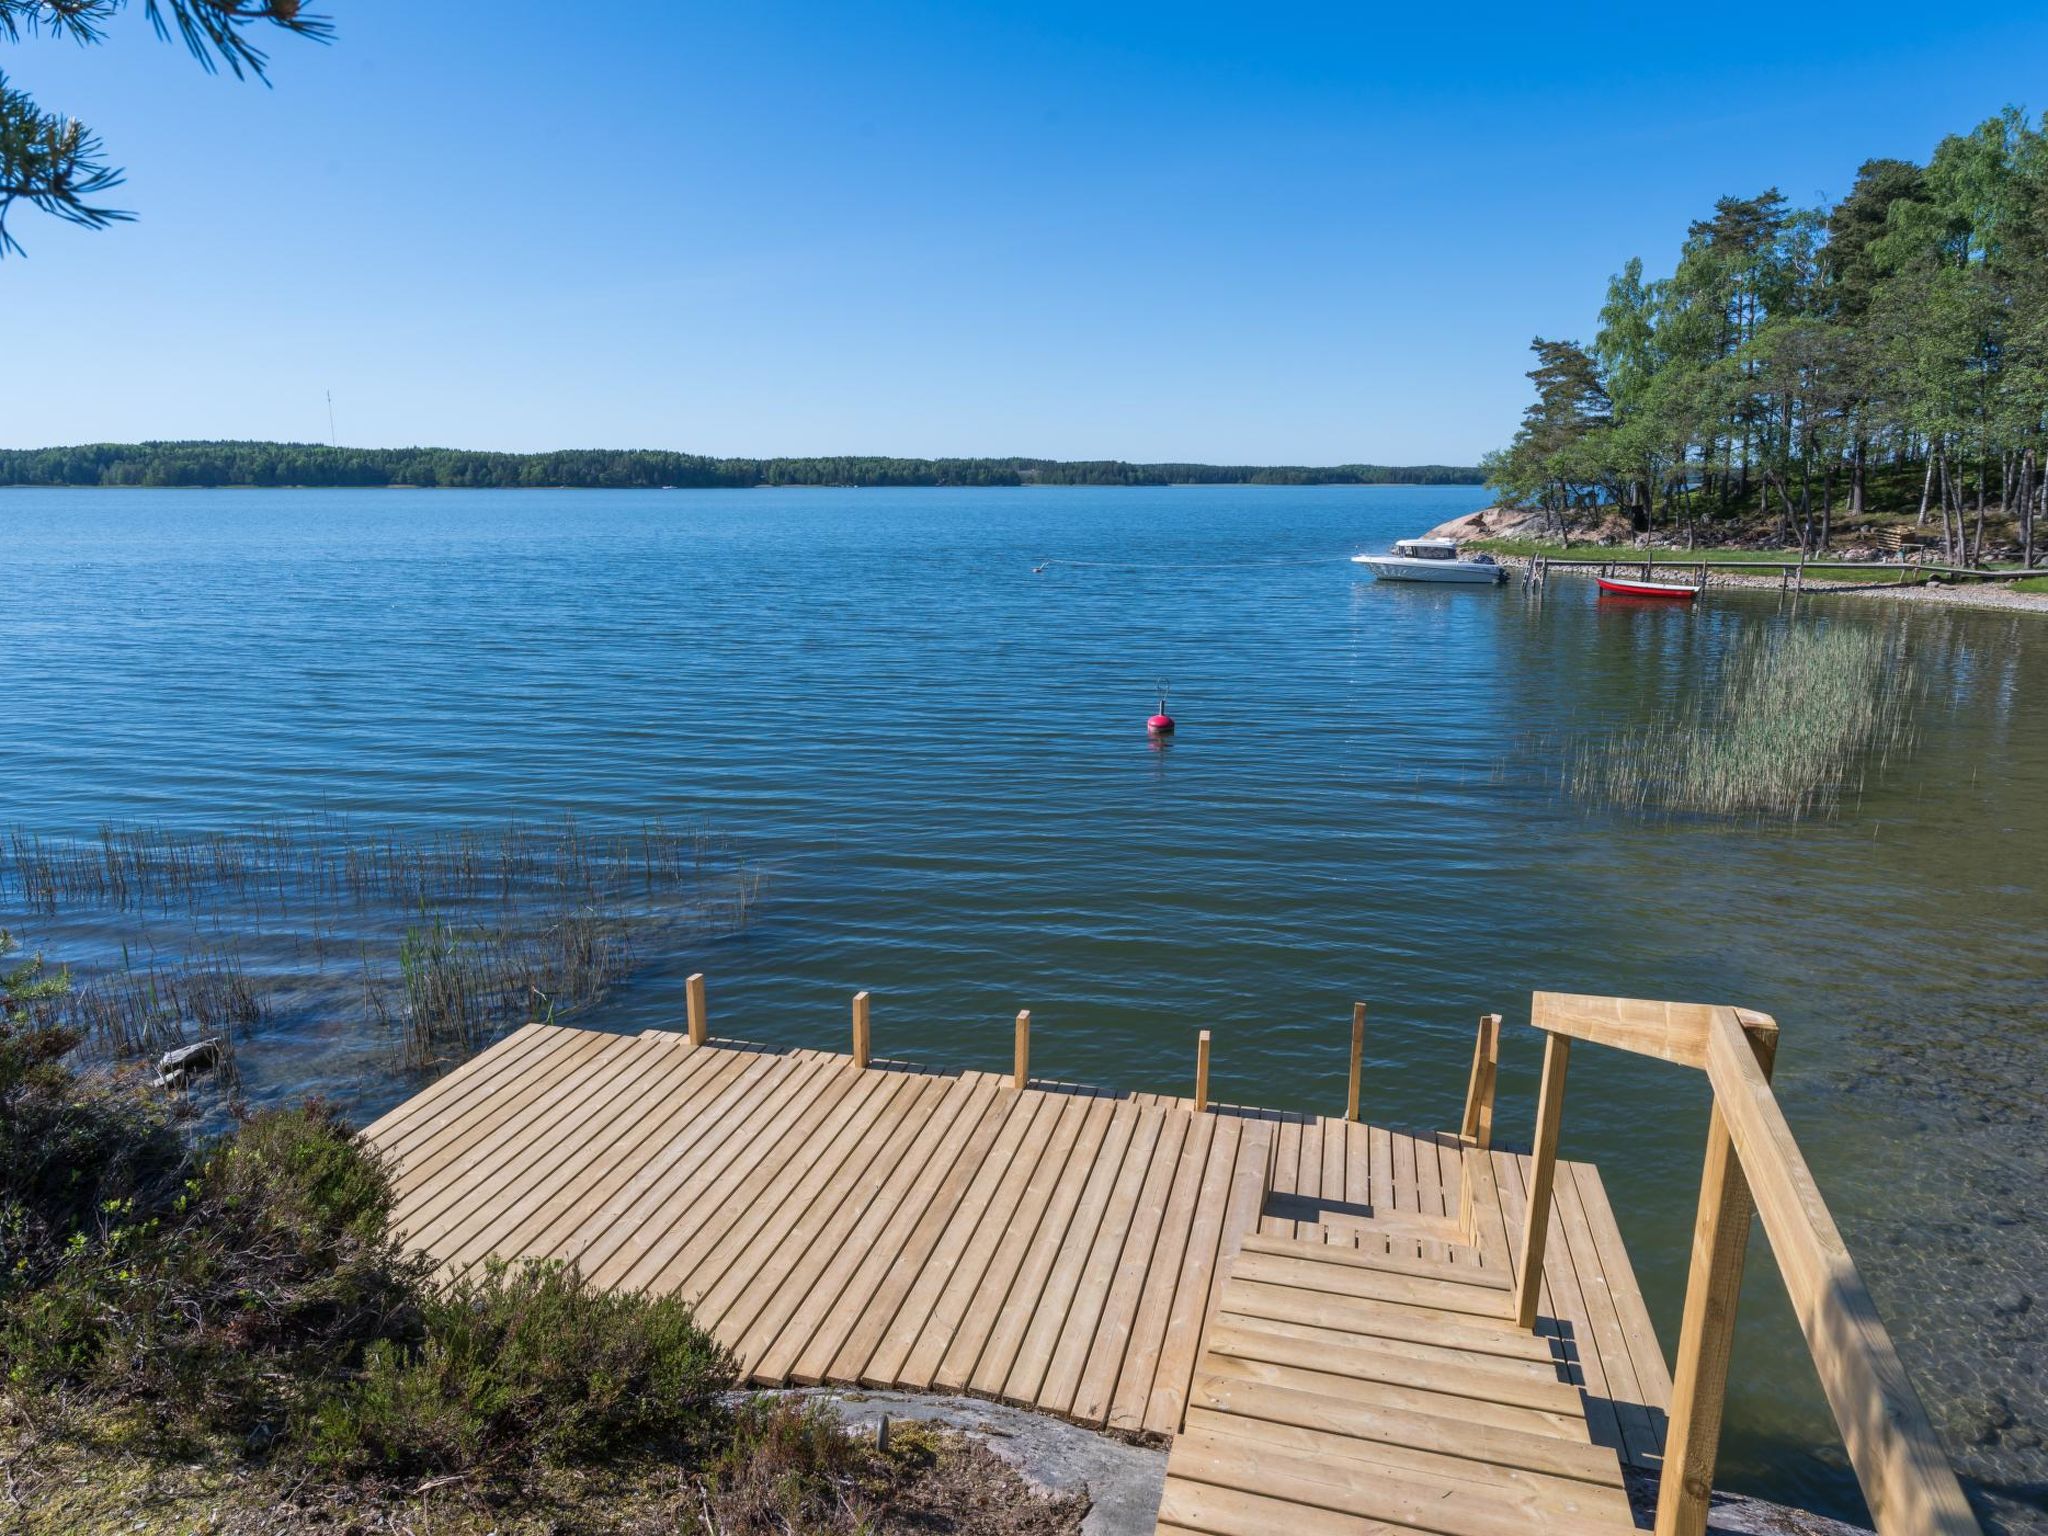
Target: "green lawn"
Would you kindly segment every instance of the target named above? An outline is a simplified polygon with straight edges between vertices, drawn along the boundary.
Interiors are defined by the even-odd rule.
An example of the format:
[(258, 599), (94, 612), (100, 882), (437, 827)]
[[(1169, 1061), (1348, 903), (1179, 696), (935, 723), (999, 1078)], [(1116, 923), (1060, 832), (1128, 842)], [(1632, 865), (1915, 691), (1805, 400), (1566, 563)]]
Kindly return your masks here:
[[(1590, 543), (1575, 543), (1568, 547), (1553, 541), (1514, 539), (1467, 540), (1462, 546), (1499, 555), (1602, 560), (1640, 564), (1646, 558), (1657, 564), (1688, 565), (1764, 561), (1798, 561), (1797, 549), (1761, 550), (1716, 547), (1689, 551), (1665, 548), (1638, 550), (1628, 546), (1601, 546)], [(1866, 566), (1870, 562), (1838, 562), (1845, 565)]]

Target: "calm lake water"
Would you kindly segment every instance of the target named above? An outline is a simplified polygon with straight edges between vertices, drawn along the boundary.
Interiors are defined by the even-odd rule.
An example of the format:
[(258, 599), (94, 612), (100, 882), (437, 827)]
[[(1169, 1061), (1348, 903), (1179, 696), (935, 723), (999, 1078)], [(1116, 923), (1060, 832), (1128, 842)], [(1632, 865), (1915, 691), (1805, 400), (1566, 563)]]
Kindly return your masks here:
[[(1695, 611), (1601, 605), (1587, 583), (1555, 577), (1546, 595), (1375, 584), (1344, 559), (1482, 504), (1470, 487), (842, 492), (0, 492), (8, 581), (0, 595), (7, 729), (0, 733), (0, 825), (87, 836), (108, 819), (227, 831), (304, 812), (427, 828), (575, 814), (590, 827), (658, 816), (735, 836), (773, 881), (746, 928), (662, 947), (590, 1021), (627, 1029), (680, 1021), (682, 976), (704, 969), (720, 1029), (775, 1044), (842, 1045), (849, 993), (873, 989), (877, 1049), (956, 1067), (1005, 1063), (1013, 1011), (1033, 1008), (1035, 1069), (1124, 1088), (1188, 1089), (1197, 1027), (1213, 1028), (1218, 1096), (1298, 1109), (1342, 1106), (1350, 1000), (1371, 1000), (1370, 1115), (1409, 1126), (1453, 1121), (1478, 1013), (1524, 1022), (1535, 987), (1735, 1002), (1771, 1011), (1785, 1029), (1777, 1078), (1791, 1119), (1962, 1466), (2005, 1529), (2048, 1529), (2048, 1140), (2048, 625), (2035, 616), (1909, 609), (1870, 599), (1717, 591)], [(1558, 788), (1562, 754), (1589, 735), (1656, 718), (1745, 633), (1795, 622), (1901, 626), (1930, 680), (1916, 748), (1831, 821), (1793, 826), (1650, 824), (1573, 804)], [(1706, 1115), (1703, 1083), (1680, 1071), (1587, 1049), (1574, 1058), (1565, 1151), (1600, 1163), (1668, 1348), (1674, 1340)], [(1763, 1244), (1757, 1244), (1738, 1355), (1723, 1482), (1840, 1513), (1860, 1507)], [(323, 1087), (370, 1115), (411, 1090), (362, 1019), (284, 1009), (240, 1053), (255, 1098)], [(132, 936), (0, 909), (25, 942), (89, 965)], [(1539, 1042), (1511, 1027), (1501, 1089), (1509, 1135), (1527, 1135)], [(1163, 677), (1182, 732), (1162, 750), (1143, 731)]]

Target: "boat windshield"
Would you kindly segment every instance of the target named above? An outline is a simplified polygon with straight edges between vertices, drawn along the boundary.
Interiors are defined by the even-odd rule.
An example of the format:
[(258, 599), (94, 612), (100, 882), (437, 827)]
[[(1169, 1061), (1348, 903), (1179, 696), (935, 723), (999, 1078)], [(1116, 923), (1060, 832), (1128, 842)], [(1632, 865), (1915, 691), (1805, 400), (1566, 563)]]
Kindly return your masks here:
[(1448, 543), (1409, 541), (1396, 541), (1395, 550), (1396, 555), (1412, 558), (1435, 560), (1455, 560), (1455, 547)]

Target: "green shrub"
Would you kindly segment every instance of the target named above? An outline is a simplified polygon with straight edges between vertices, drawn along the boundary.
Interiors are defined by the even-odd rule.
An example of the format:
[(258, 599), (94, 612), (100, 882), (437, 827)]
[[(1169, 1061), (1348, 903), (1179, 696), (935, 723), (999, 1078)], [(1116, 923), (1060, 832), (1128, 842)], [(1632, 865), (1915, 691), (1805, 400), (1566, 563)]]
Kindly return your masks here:
[(689, 1306), (674, 1297), (649, 1298), (597, 1290), (571, 1267), (495, 1264), (423, 1299), (424, 1341), (416, 1347), (382, 1342), (369, 1351), (358, 1379), (322, 1403), (306, 1425), (306, 1454), (328, 1468), (409, 1474), (502, 1470), (528, 1457), (553, 1465), (602, 1460), (649, 1444), (701, 1451), (728, 1426), (718, 1401), (739, 1379), (735, 1360), (693, 1321)]

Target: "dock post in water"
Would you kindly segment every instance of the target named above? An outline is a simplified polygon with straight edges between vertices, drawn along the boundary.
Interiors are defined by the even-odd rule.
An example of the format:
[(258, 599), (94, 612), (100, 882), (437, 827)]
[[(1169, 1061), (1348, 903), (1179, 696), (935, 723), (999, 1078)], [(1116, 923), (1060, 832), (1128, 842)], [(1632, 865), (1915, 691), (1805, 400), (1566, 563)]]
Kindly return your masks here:
[(1208, 1105), (1211, 1031), (1203, 1028), (1198, 1035), (1196, 1084), (1194, 1109), (1197, 1114), (1206, 1112)]
[(705, 977), (702, 973), (694, 973), (686, 979), (686, 994), (688, 1037), (693, 1045), (704, 1045), (708, 1038), (708, 1026), (706, 1012)]
[(1022, 1010), (1016, 1015), (1015, 1032), (1013, 1087), (1021, 1092), (1028, 1086), (1029, 1074), (1030, 1028), (1030, 1010)]
[(1357, 1122), (1360, 1118), (1362, 1056), (1367, 1010), (1365, 1001), (1355, 1001), (1353, 1011), (1346, 1118), (1350, 1122)]
[(869, 1065), (870, 1051), (870, 1024), (869, 993), (864, 990), (855, 994), (852, 1003), (852, 1057), (856, 1069), (864, 1069)]

